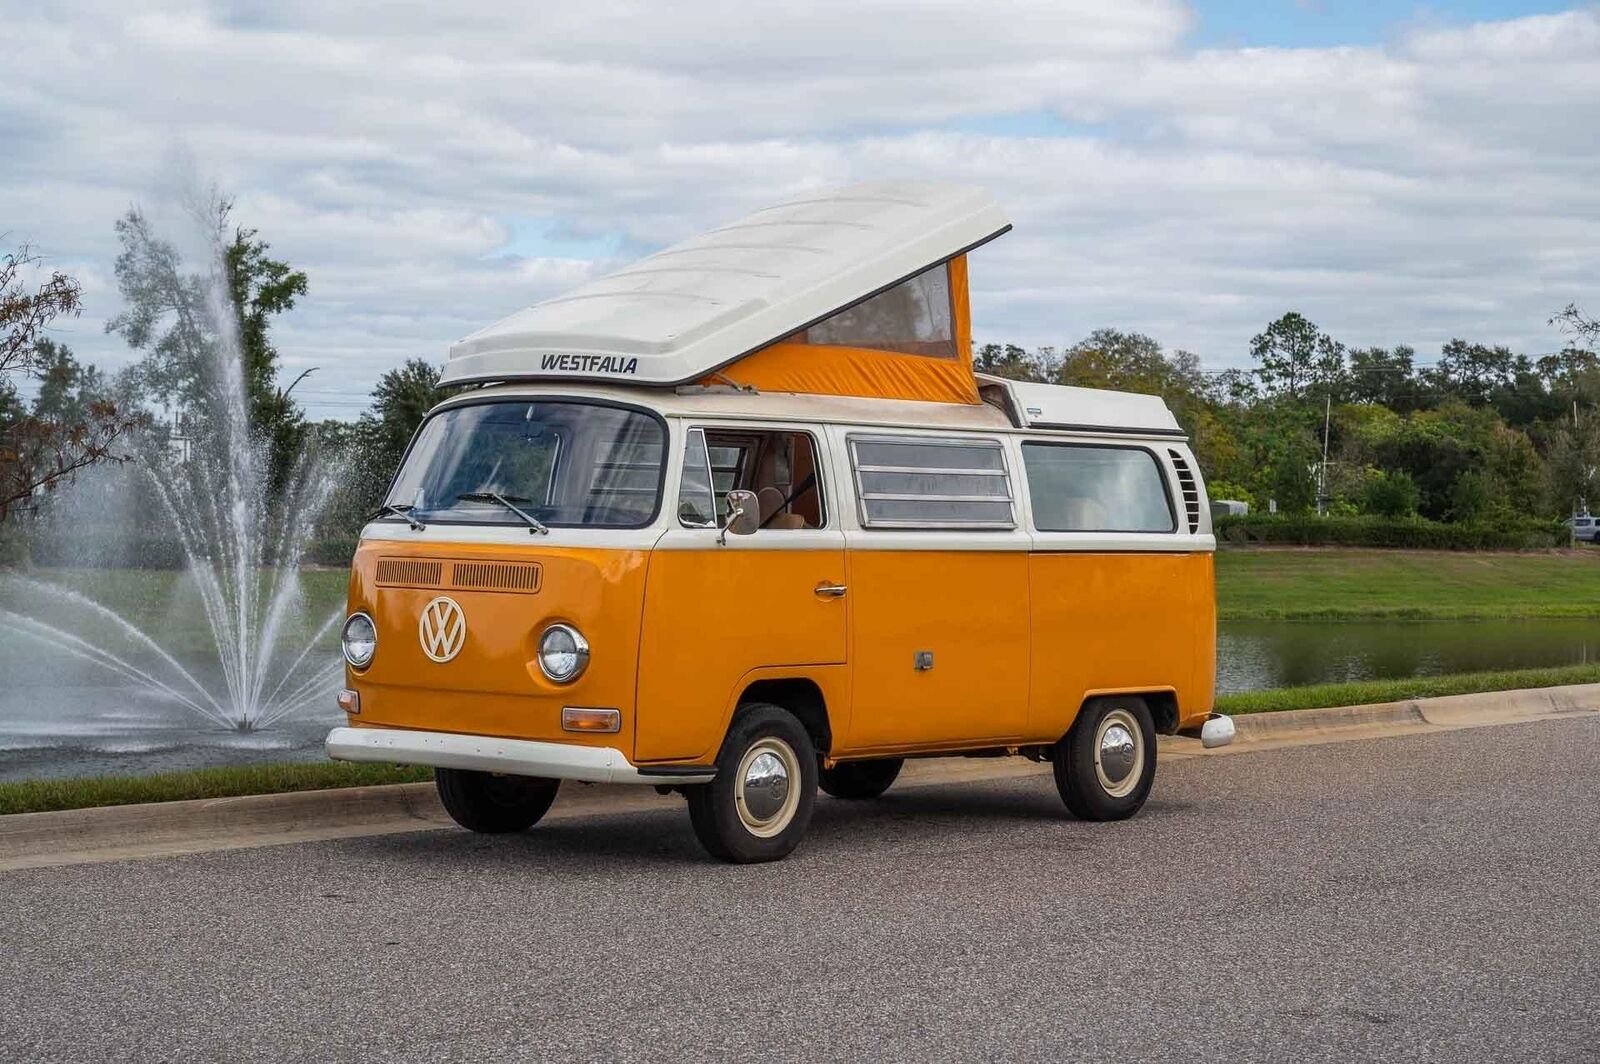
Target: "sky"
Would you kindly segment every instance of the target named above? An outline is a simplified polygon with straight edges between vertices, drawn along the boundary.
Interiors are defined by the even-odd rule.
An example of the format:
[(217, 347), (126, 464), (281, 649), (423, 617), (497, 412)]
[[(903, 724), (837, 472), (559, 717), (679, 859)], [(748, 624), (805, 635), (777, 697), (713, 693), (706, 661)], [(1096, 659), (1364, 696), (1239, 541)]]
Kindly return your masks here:
[(639, 256), (809, 188), (877, 178), (936, 178), (984, 185), (1013, 219), (1015, 231), (972, 255), (972, 297), (976, 340), (1066, 347), (1100, 326), (1143, 332), (1217, 370), (1248, 364), (1249, 339), (1279, 314), (1297, 309), (1348, 346), (1411, 344), (1424, 362), (1454, 336), (1542, 354), (1563, 346), (1550, 315), (1572, 301), (1600, 308), (1600, 5), (1508, 0), (1421, 4), (1350, 0), (815, 0), (811, 3), (687, 3), (543, 0), (537, 4), (441, 5), (431, 2), (0, 0), (7, 55), (0, 78), (0, 245), (26, 243), (83, 282), (86, 312), (55, 332), (82, 357), (114, 370), (133, 356), (103, 324), (118, 311), (113, 222), (134, 203), (165, 225), (183, 188), (212, 181), (234, 197), (236, 216), (309, 276), (309, 295), (275, 326), (285, 378), (317, 368), (295, 393), (313, 417), (355, 417), (380, 373), (413, 356), (441, 362), (450, 341)]

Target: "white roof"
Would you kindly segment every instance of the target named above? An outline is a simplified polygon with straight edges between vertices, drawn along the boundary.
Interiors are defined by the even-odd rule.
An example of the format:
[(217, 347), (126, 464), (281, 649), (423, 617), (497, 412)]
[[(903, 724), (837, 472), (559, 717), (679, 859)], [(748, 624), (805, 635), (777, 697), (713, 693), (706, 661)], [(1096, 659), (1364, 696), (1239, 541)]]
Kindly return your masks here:
[[(999, 384), (1021, 389), (1034, 396), (1055, 394), (1058, 401), (1049, 408), (1075, 420), (1030, 423), (1019, 421), (992, 403), (962, 404), (865, 397), (742, 391), (720, 388), (652, 391), (647, 397), (624, 385), (553, 381), (514, 383), (464, 392), (445, 401), (441, 407), (486, 400), (547, 397), (592, 398), (646, 406), (668, 416), (764, 420), (788, 423), (829, 423), (956, 431), (1018, 431), (1074, 428), (1085, 434), (1170, 436), (1181, 431), (1159, 397), (1041, 384), (1025, 384), (979, 375), (982, 385)], [(1133, 410), (1131, 422), (1119, 422), (1107, 412)]]
[(1010, 415), (1019, 427), (1145, 433), (1160, 435), (1182, 435), (1182, 429), (1160, 396), (1135, 393), (1017, 381), (977, 373), (981, 393), (997, 389), (1006, 397)]
[(442, 383), (536, 378), (599, 379), (642, 384), (670, 385), (696, 380), (755, 350), (1005, 232), (1011, 226), (992, 199), (981, 189), (939, 182), (874, 182), (808, 193), (662, 251), (609, 276), (529, 307), (452, 345)]

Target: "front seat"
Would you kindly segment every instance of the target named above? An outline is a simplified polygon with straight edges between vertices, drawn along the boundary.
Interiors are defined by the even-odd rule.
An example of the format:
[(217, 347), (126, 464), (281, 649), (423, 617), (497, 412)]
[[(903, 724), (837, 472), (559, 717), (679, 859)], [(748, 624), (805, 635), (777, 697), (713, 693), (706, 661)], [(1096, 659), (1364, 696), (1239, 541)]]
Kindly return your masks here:
[(786, 501), (786, 495), (780, 488), (770, 486), (760, 488), (757, 495), (762, 527), (772, 529), (800, 529), (806, 527), (804, 518), (797, 514), (780, 512)]

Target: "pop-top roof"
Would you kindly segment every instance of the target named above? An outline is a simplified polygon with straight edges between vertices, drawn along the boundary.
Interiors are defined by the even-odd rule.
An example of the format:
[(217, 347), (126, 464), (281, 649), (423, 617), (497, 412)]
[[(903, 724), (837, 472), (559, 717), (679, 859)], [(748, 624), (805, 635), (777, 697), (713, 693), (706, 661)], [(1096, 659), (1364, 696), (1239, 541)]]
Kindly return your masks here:
[(1005, 232), (1011, 226), (992, 199), (980, 189), (939, 182), (873, 182), (806, 194), (652, 255), (619, 272), (519, 312), (452, 345), (442, 383), (539, 378), (598, 379), (644, 384), (671, 385), (697, 380), (735, 360)]
[(984, 398), (1005, 411), (1017, 427), (1024, 428), (1117, 432), (1181, 436), (1183, 430), (1162, 398), (1154, 395), (1079, 387), (1017, 381), (979, 373), (977, 379)]

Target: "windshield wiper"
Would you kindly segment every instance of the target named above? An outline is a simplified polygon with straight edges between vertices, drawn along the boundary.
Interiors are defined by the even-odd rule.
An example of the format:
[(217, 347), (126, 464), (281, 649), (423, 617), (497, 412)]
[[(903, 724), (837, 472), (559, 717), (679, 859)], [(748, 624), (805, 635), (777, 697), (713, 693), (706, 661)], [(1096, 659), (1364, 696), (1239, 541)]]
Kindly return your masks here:
[[(461, 493), (457, 497), (460, 501), (494, 502), (522, 518), (529, 526), (530, 534), (549, 534), (550, 529), (536, 518), (521, 509), (505, 496), (491, 491)], [(524, 497), (516, 496), (517, 501), (527, 502), (532, 501)]]
[(423, 522), (411, 516), (410, 510), (415, 509), (414, 505), (408, 504), (404, 505), (384, 504), (381, 508), (364, 518), (364, 522), (390, 515), (398, 516), (406, 521), (412, 530), (420, 531), (425, 530), (426, 526)]

